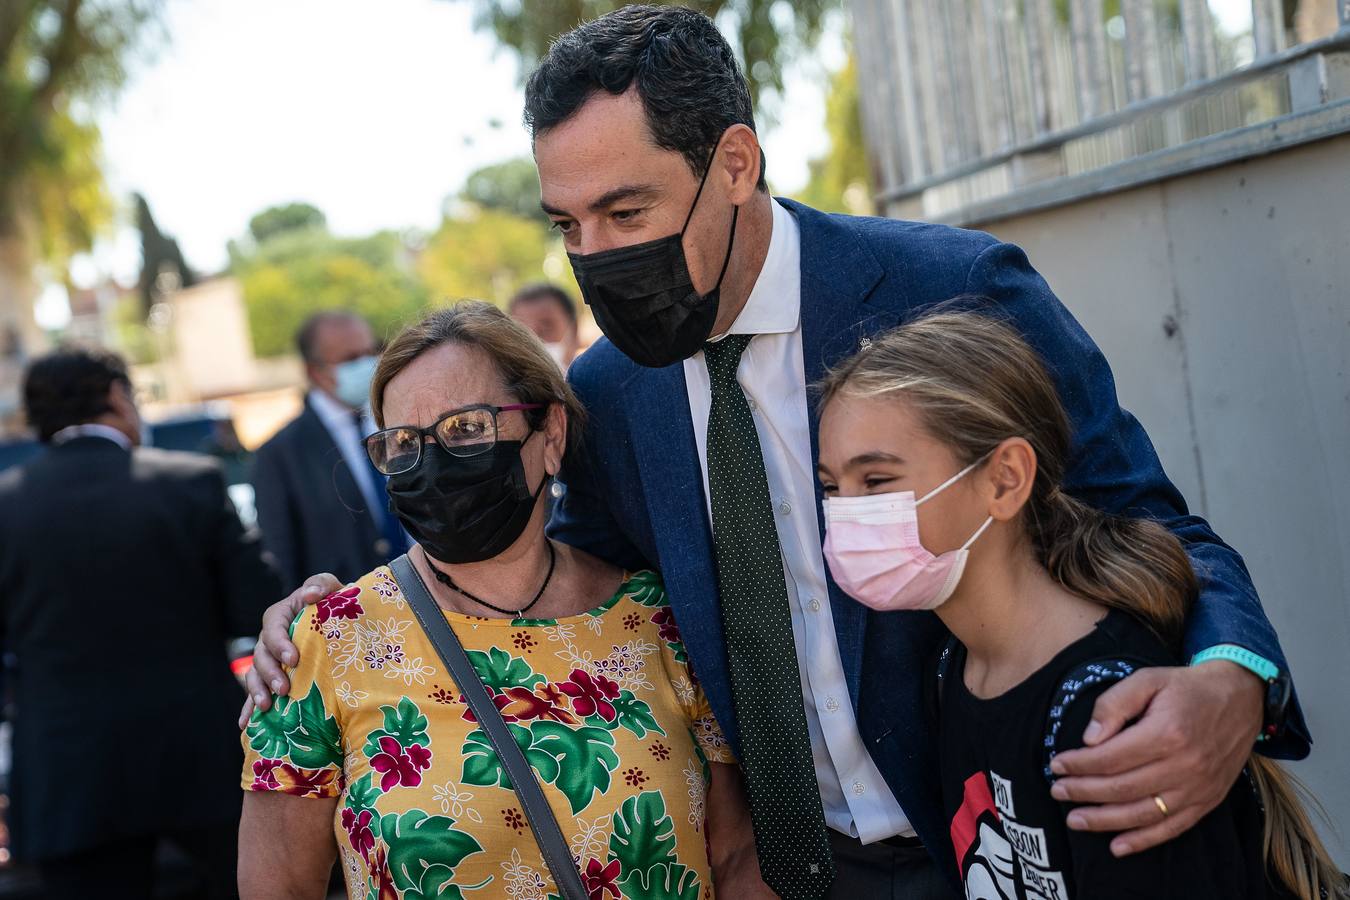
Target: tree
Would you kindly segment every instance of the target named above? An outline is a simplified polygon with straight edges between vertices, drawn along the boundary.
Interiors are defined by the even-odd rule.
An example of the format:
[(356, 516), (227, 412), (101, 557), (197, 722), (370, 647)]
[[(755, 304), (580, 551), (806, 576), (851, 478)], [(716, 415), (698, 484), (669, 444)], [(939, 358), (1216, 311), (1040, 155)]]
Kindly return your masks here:
[[(820, 35), (826, 14), (840, 7), (840, 0), (795, 0), (791, 4), (770, 0), (658, 0), (658, 5), (684, 5), (723, 21), (738, 47), (753, 98), (757, 105), (766, 89), (782, 94), (784, 68), (797, 56), (809, 52)], [(490, 29), (500, 43), (514, 51), (521, 61), (523, 74), (546, 54), (552, 39), (583, 21), (593, 19), (627, 4), (618, 0), (475, 0), (477, 27)]]
[(287, 204), (271, 207), (251, 217), (248, 227), (250, 233), (256, 245), (262, 245), (275, 236), (285, 232), (303, 229), (316, 228), (321, 229), (326, 228), (326, 217), (318, 208), (300, 201)]
[(160, 299), (164, 289), (161, 280), (165, 275), (173, 278), (173, 288), (192, 286), (197, 279), (187, 264), (176, 240), (161, 232), (156, 224), (147, 201), (138, 193), (133, 195), (136, 212), (137, 227), (140, 233), (142, 250), (142, 265), (138, 288), (141, 300), (141, 311), (142, 317), (148, 314), (153, 303)]
[(241, 282), (255, 353), (265, 358), (294, 352), (294, 337), (301, 324), (312, 313), (327, 309), (347, 309), (366, 317), (379, 337), (388, 337), (417, 318), (426, 306), (428, 293), (411, 268), (409, 251), (400, 237), (389, 231), (362, 238), (333, 237), (321, 224), (273, 231), (267, 239), (244, 254), (235, 243), (232, 270)]
[(540, 205), (540, 186), (536, 167), (532, 159), (524, 156), (476, 170), (468, 176), (460, 197), (485, 209), (502, 211), (527, 219), (542, 221)]
[(870, 173), (862, 130), (855, 56), (850, 52), (846, 64), (838, 71), (831, 74), (826, 102), (826, 129), (830, 143), (827, 154), (809, 162), (810, 178), (801, 195), (802, 201), (821, 209), (859, 214), (872, 212)]
[(124, 58), (141, 43), (158, 14), (161, 0), (5, 0), (0, 3), (0, 161), (0, 239), (33, 241), (35, 254), (60, 267), (74, 253), (89, 248), (97, 231), (109, 221), (114, 207), (105, 189), (99, 158), (99, 135), (91, 120), (91, 105), (110, 96), (125, 80)]
[(502, 210), (470, 207), (452, 218), (447, 218), (428, 241), (418, 260), (417, 270), (436, 302), (451, 302), (467, 298), (482, 299), (504, 305), (515, 290), (526, 283), (544, 279), (543, 265), (550, 248), (549, 232), (539, 215), (529, 220)]

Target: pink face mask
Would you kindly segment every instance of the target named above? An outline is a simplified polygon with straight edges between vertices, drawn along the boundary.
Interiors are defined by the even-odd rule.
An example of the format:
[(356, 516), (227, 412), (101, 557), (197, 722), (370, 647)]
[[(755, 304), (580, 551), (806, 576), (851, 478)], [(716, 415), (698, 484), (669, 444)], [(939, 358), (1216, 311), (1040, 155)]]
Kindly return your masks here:
[(955, 589), (966, 564), (969, 548), (994, 521), (991, 515), (960, 548), (934, 557), (920, 542), (916, 508), (953, 484), (984, 461), (980, 459), (916, 501), (913, 491), (824, 499), (826, 530), (824, 554), (834, 579), (844, 591), (864, 605), (877, 610), (932, 610), (947, 600)]

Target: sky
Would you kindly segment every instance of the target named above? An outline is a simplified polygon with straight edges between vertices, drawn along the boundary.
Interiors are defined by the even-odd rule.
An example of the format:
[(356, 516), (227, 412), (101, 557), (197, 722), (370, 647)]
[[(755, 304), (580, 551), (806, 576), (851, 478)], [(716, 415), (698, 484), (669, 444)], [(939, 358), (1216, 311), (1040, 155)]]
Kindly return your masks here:
[[(386, 228), (435, 228), (443, 202), (475, 168), (530, 153), (521, 117), (523, 102), (515, 56), (472, 25), (474, 3), (461, 0), (167, 0), (164, 42), (151, 59), (133, 63), (132, 77), (114, 104), (99, 111), (107, 176), (115, 197), (144, 193), (161, 230), (176, 238), (191, 267), (209, 273), (226, 265), (226, 241), (244, 235), (249, 217), (270, 205), (301, 199), (323, 209), (334, 233), (358, 235)], [(782, 121), (763, 135), (772, 178), (779, 188), (795, 189), (807, 181), (807, 161), (825, 151), (824, 87), (826, 68), (844, 63), (840, 22), (836, 22), (814, 57), (790, 71)], [(140, 264), (138, 235), (128, 221), (72, 269), (76, 284), (87, 285), (108, 274), (134, 281)], [(66, 313), (64, 299), (53, 292), (38, 307), (45, 325), (58, 325)]]

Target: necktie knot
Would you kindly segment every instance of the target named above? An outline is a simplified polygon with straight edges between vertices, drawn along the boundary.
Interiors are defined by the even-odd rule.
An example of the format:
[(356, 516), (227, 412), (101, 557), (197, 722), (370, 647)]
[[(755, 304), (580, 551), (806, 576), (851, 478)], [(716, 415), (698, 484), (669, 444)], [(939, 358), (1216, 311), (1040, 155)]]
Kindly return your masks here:
[(720, 340), (705, 343), (704, 348), (705, 359), (711, 381), (716, 385), (734, 384), (737, 369), (741, 358), (753, 335), (741, 334), (731, 334)]

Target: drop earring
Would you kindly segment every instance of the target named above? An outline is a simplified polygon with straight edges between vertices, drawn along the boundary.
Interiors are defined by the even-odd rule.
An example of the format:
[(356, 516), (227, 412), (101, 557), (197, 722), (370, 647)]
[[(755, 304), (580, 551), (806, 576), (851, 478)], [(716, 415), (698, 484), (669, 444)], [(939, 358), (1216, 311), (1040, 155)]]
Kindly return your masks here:
[(561, 499), (564, 493), (564, 486), (555, 478), (550, 487), (550, 494), (553, 499)]

